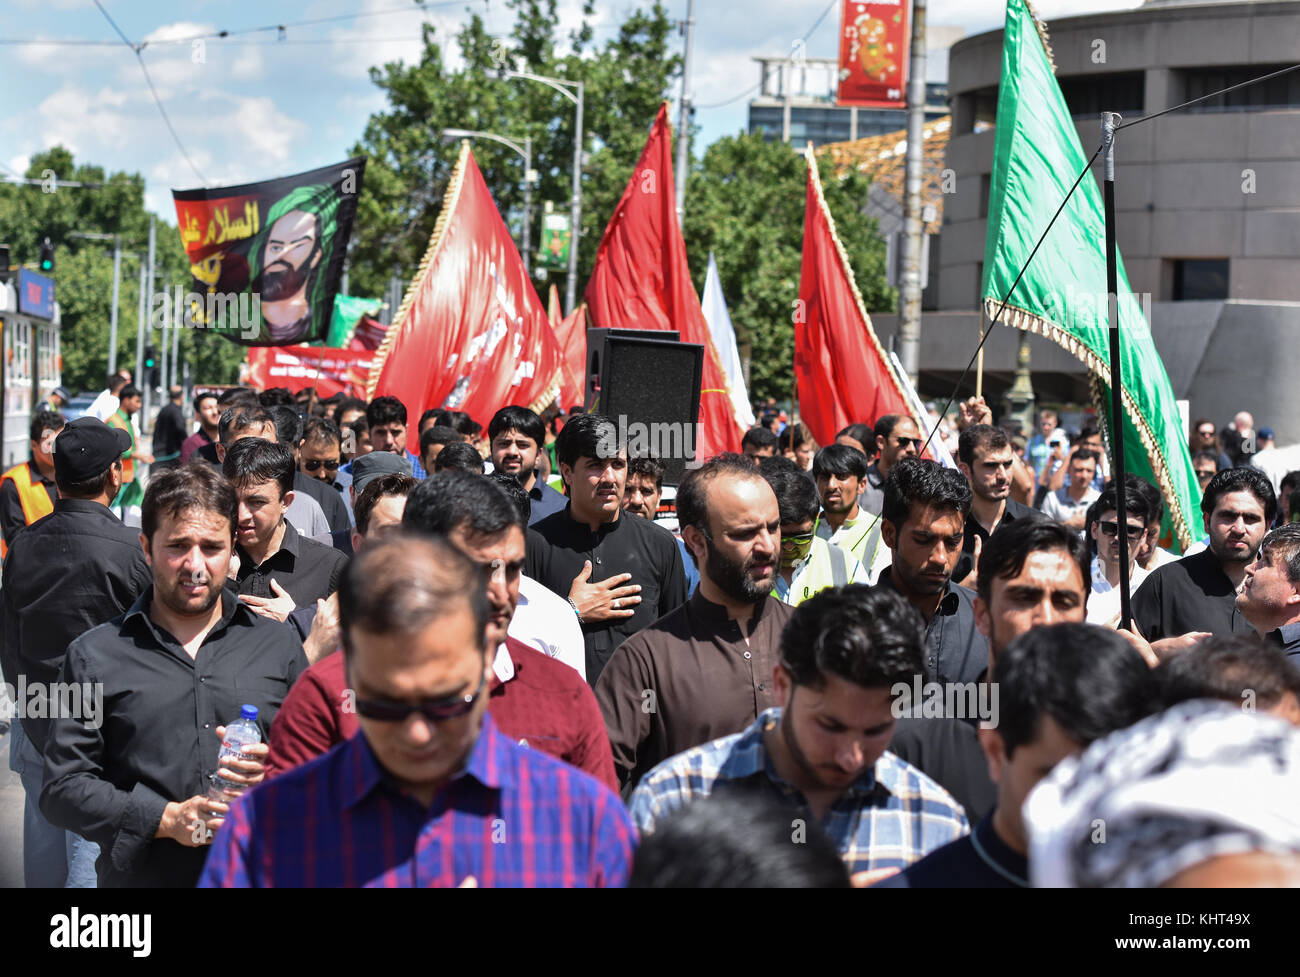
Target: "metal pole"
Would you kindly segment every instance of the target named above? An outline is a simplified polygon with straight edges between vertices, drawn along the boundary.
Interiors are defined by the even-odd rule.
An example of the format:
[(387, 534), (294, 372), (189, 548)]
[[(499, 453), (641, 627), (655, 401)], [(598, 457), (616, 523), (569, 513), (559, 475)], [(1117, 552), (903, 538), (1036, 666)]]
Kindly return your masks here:
[(172, 365), (172, 385), (180, 384), (184, 387), (183, 376), (178, 356), (179, 352), (179, 335), (185, 321), (181, 309), (182, 303), (179, 297), (181, 286), (177, 285), (177, 291), (178, 295), (177, 300), (174, 304), (173, 314), (172, 353), (171, 361)]
[(1127, 630), (1131, 625), (1130, 589), (1125, 475), (1124, 420), (1122, 405), (1123, 374), (1120, 353), (1115, 209), (1114, 196), (1114, 147), (1115, 131), (1122, 118), (1118, 113), (1104, 112), (1102, 118), (1104, 174), (1103, 187), (1108, 300), (1109, 347), (1110, 358), (1112, 477), (1116, 492), (1120, 573), (1119, 589), (1121, 606), (1119, 628)]
[(141, 377), (143, 365), (146, 326), (148, 315), (148, 292), (146, 282), (148, 271), (144, 255), (139, 255), (140, 264), (138, 314), (138, 323), (135, 362), (135, 377), (143, 384)]
[(160, 323), (161, 335), (160, 350), (159, 348), (161, 388), (160, 404), (166, 404), (166, 394), (169, 384), (168, 352), (169, 348), (169, 327), (173, 327), (172, 295), (172, 284), (169, 278), (165, 283), (164, 296), (164, 314)]
[(687, 170), (689, 157), (688, 153), (690, 114), (690, 96), (689, 92), (693, 39), (693, 0), (687, 0), (687, 18), (684, 25), (685, 40), (681, 98), (677, 142), (675, 185), (676, 197), (676, 212), (680, 228), (683, 220)]
[(572, 180), (571, 221), (571, 234), (568, 276), (566, 287), (566, 313), (571, 312), (577, 305), (577, 276), (579, 244), (581, 236), (581, 186), (580, 181), (582, 165), (584, 92), (585, 84), (579, 80), (577, 87), (574, 154)]
[[(152, 300), (154, 292), (154, 276), (156, 245), (156, 218), (151, 214), (148, 242), (147, 263), (147, 285), (146, 328), (151, 338), (151, 322), (148, 322), (153, 310)], [(140, 415), (143, 420), (149, 416), (151, 398), (150, 391), (151, 385), (141, 374), (141, 365), (137, 369), (136, 384), (143, 392), (143, 401)]]
[(922, 242), (921, 197), (923, 158), (923, 128), (926, 97), (925, 74), (926, 0), (913, 0), (910, 62), (908, 85), (908, 111), (905, 170), (904, 221), (904, 240), (900, 295), (899, 357), (914, 386), (918, 383), (922, 284), (921, 279), (921, 252)]
[(121, 244), (120, 235), (114, 235), (112, 301), (110, 319), (110, 335), (108, 355), (108, 373), (115, 373), (117, 368), (117, 347), (120, 285), (121, 263)]
[(531, 247), (531, 229), (530, 225), (531, 203), (531, 137), (526, 135), (524, 139), (524, 201), (522, 257), (526, 274), (531, 279), (530, 253)]

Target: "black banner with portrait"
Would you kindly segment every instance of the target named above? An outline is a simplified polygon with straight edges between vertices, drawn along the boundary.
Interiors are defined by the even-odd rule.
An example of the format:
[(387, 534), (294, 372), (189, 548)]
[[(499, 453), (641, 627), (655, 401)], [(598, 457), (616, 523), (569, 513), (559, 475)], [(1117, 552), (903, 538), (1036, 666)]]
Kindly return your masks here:
[(182, 299), (181, 313), (186, 326), (211, 329), (243, 345), (270, 346), (298, 345), (325, 339), (341, 277), (366, 161), (361, 157), (289, 177), (232, 187), (173, 191), (182, 242), (191, 263), (192, 291)]

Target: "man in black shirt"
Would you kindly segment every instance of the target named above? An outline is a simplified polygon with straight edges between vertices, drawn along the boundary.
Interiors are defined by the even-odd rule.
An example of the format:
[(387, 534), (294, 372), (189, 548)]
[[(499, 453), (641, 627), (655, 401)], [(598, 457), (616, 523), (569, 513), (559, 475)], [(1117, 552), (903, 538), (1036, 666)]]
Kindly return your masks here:
[(26, 884), (31, 887), (93, 886), (97, 846), (46, 821), (38, 806), (44, 768), (43, 755), (50, 723), (50, 693), (58, 679), (69, 643), (86, 631), (122, 613), (144, 591), (151, 579), (136, 531), (125, 527), (108, 507), (121, 486), (121, 453), (131, 444), (128, 432), (86, 416), (64, 426), (54, 442), (54, 472), (62, 497), (55, 502), (53, 512), (20, 534), (9, 550), (3, 569), (4, 679), (17, 690), (21, 721), (11, 728), (10, 767), (21, 776), (26, 794), (23, 843)]
[(219, 828), (228, 805), (206, 800), (225, 725), (238, 717), (243, 704), (257, 706), (263, 743), (243, 747), (246, 759), (222, 765), (222, 778), (249, 786), (262, 780), (268, 730), (291, 685), (307, 665), (300, 643), (289, 628), (257, 616), (225, 589), (240, 501), (230, 483), (206, 466), (192, 465), (152, 478), (143, 502), (141, 542), (154, 580), (126, 613), (85, 633), (70, 644), (59, 680), (72, 688), (102, 690), (102, 711), (94, 717), (61, 715), (52, 722), (46, 747), (41, 809), (51, 821), (99, 843), (101, 852), (96, 866), (101, 886), (193, 887), (199, 877), (212, 831)]
[(1236, 599), (1237, 608), (1264, 641), (1279, 648), (1295, 662), (1300, 663), (1300, 524), (1288, 523), (1268, 532), (1261, 544), (1256, 561), (1247, 568), (1244, 582)]
[(1041, 516), (1037, 511), (1010, 498), (1011, 474), (1015, 460), (1014, 452), (1004, 431), (989, 424), (975, 424), (962, 431), (959, 440), (959, 468), (969, 481), (973, 495), (971, 509), (966, 519), (963, 552), (951, 579), (961, 583), (975, 567), (979, 547), (988, 542), (990, 536), (1000, 525), (1028, 516)]
[(944, 683), (976, 682), (988, 666), (988, 640), (976, 627), (973, 604), (975, 592), (951, 582), (952, 573), (962, 553), (963, 528), (971, 503), (971, 491), (965, 479), (957, 472), (925, 459), (905, 458), (892, 468), (883, 490), (882, 540), (891, 551), (893, 563), (882, 572), (877, 586), (897, 591), (918, 611), (926, 625), (925, 638), (926, 680)]
[(904, 414), (885, 414), (876, 420), (873, 431), (873, 446), (878, 454), (868, 467), (858, 503), (864, 513), (879, 515), (883, 504), (884, 482), (894, 465), (905, 458), (918, 456), (923, 440), (915, 420)]
[(326, 598), (335, 591), (348, 558), (334, 548), (300, 536), (284, 516), (293, 499), (293, 455), (286, 445), (257, 438), (245, 438), (235, 441), (224, 455), (223, 472), (238, 493), (237, 540), (235, 554), (240, 562), (234, 578), (242, 601), (257, 613), (283, 622), (294, 608), (314, 605), (316, 600)]
[(686, 581), (682, 560), (672, 533), (643, 519), (621, 516), (627, 465), (626, 446), (619, 443), (616, 425), (604, 415), (584, 412), (566, 423), (555, 443), (561, 472), (570, 492), (567, 507), (535, 523), (532, 527), (548, 546), (528, 546), (526, 574), (573, 604), (586, 638), (586, 677), (593, 686), (616, 648), (628, 637), (683, 603), (687, 599)]
[(1201, 503), (1205, 531), (1210, 535), (1208, 549), (1154, 569), (1132, 597), (1132, 619), (1148, 642), (1184, 636), (1191, 643), (1207, 634), (1250, 633), (1253, 627), (1237, 607), (1237, 593), (1245, 580), (1247, 567), (1255, 561), (1259, 547), (1276, 513), (1276, 497), (1265, 473), (1253, 468), (1236, 468), (1217, 473), (1206, 488)]
[(1020, 809), (1031, 790), (1061, 759), (1081, 753), (1095, 740), (1129, 726), (1156, 710), (1157, 701), (1156, 679), (1141, 655), (1116, 632), (1093, 625), (1067, 623), (1033, 630), (1016, 639), (998, 659), (993, 677), (1000, 694), (996, 726), (979, 729), (978, 736), (997, 788), (997, 806), (974, 827), (972, 833), (933, 852), (880, 885), (884, 887), (958, 887), (993, 888), (1028, 887), (1028, 840)]
[(154, 461), (151, 471), (155, 473), (178, 466), (182, 445), (187, 437), (186, 424), (181, 405), (183, 390), (178, 386), (173, 386), (168, 389), (169, 402), (161, 408), (156, 417), (152, 441)]
[[(974, 606), (977, 626), (989, 641), (988, 674), (994, 672), (999, 656), (1017, 637), (1035, 628), (1063, 622), (1084, 623), (1089, 583), (1087, 547), (1078, 535), (1061, 524), (1038, 515), (1002, 525), (983, 549), (978, 569), (978, 591)], [(923, 714), (898, 719), (889, 749), (930, 776), (961, 802), (973, 823), (992, 808), (996, 795), (976, 733), (978, 716), (948, 716), (925, 719)]]

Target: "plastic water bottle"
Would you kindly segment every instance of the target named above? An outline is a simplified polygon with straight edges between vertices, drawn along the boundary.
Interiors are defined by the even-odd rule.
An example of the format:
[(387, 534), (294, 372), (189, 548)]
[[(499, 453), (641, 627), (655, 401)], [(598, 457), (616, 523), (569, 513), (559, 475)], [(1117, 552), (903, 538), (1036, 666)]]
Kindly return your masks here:
[(218, 758), (217, 772), (212, 775), (208, 799), (228, 804), (232, 797), (227, 797), (225, 792), (230, 791), (232, 795), (237, 795), (246, 789), (246, 785), (228, 780), (220, 775), (220, 770), (227, 760), (235, 760), (246, 759), (243, 754), (243, 746), (261, 743), (261, 733), (257, 724), (258, 710), (256, 706), (246, 704), (241, 707), (240, 719), (232, 723), (227, 727)]

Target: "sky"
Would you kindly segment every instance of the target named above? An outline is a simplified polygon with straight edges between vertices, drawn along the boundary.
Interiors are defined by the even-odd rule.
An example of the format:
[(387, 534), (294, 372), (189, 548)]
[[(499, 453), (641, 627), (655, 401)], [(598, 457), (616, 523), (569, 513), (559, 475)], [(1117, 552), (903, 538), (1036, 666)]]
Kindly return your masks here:
[[(474, 11), (484, 18), (490, 32), (504, 36), (513, 21), (502, 0), (425, 0), (423, 9), (410, 0), (100, 0), (105, 10), (132, 45), (144, 44), (139, 60), (92, 0), (0, 0), (0, 45), (6, 65), (0, 91), (0, 172), (22, 174), (32, 154), (59, 143), (71, 149), (77, 161), (145, 175), (147, 207), (171, 222), (176, 218), (169, 190), (237, 184), (304, 171), (344, 159), (372, 113), (385, 108), (384, 96), (369, 79), (368, 68), (391, 60), (418, 60), (421, 21), (431, 23), (447, 42)], [(696, 0), (691, 89), (703, 145), (745, 129), (748, 99), (760, 76), (755, 56), (788, 56), (801, 47), (808, 58), (835, 57), (840, 12), (827, 0)], [(1003, 0), (929, 0), (927, 22), (977, 33), (1002, 26)], [(1038, 0), (1035, 6), (1044, 18), (1137, 7), (1141, 0)], [(637, 4), (632, 0), (596, 0), (595, 41), (604, 42)], [(560, 37), (579, 22), (581, 0), (559, 0)], [(663, 0), (671, 18), (685, 19), (687, 0)], [(174, 139), (149, 89), (141, 59), (175, 133)], [(946, 78), (946, 66), (931, 65), (930, 79)], [(9, 43), (55, 40), (93, 42), (80, 44)], [(227, 38), (195, 38), (223, 30), (231, 32)], [(282, 42), (278, 31), (253, 28), (285, 24)]]

